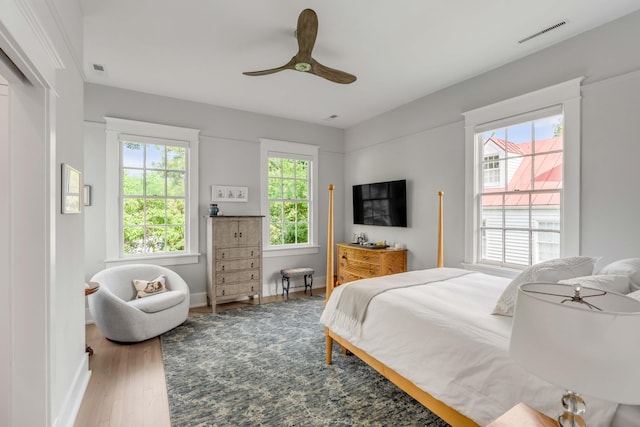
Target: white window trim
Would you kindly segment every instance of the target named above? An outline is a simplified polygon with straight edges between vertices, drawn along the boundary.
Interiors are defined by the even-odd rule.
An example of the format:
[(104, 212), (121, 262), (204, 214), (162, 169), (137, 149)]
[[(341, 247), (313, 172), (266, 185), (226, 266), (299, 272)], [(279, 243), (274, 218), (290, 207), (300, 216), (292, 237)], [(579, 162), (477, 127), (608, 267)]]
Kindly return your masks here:
[(465, 260), (463, 265), (467, 268), (490, 272), (494, 270), (502, 275), (508, 270), (503, 267), (494, 269), (488, 265), (479, 263), (478, 224), (478, 194), (482, 168), (478, 167), (481, 153), (475, 141), (476, 128), (485, 124), (502, 120), (515, 116), (561, 104), (564, 118), (563, 139), (564, 149), (562, 205), (561, 212), (561, 256), (572, 256), (579, 255), (580, 245), (580, 117), (580, 84), (584, 77), (580, 77), (568, 81), (463, 113), (465, 121)]
[[(261, 153), (260, 168), (261, 190), (261, 211), (267, 220), (267, 226), (263, 227), (263, 257), (267, 258), (272, 257), (297, 255), (318, 253), (320, 247), (317, 241), (318, 237), (318, 150), (318, 146), (315, 145), (260, 138), (260, 149)], [(272, 247), (269, 243), (269, 219), (268, 182), (268, 161), (269, 153), (279, 153), (286, 156), (290, 155), (294, 157), (298, 155), (311, 157), (312, 161), (311, 174), (311, 201), (309, 237), (309, 243), (306, 245), (302, 245), (279, 247)]]
[[(198, 185), (198, 162), (199, 130), (110, 117), (105, 117), (106, 123), (106, 234), (106, 257), (105, 263), (109, 266), (134, 263), (145, 263), (161, 265), (174, 265), (198, 263), (200, 253), (198, 251), (199, 222), (198, 217), (198, 200), (199, 194)], [(122, 233), (120, 228), (120, 138), (129, 135), (141, 141), (153, 142), (153, 139), (159, 139), (161, 143), (166, 144), (168, 140), (174, 140), (182, 144), (188, 144), (189, 149), (188, 162), (188, 197), (186, 225), (188, 230), (186, 238), (185, 253), (132, 256), (123, 256), (120, 251), (120, 241)]]

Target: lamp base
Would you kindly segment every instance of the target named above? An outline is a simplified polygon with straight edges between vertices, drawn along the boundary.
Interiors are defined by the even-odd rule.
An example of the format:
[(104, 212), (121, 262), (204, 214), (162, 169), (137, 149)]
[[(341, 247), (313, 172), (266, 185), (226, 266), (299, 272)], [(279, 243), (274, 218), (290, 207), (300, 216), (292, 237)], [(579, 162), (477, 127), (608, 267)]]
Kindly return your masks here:
[(580, 395), (569, 390), (568, 389), (562, 398), (562, 405), (565, 412), (558, 417), (558, 422), (561, 427), (586, 427), (586, 424), (582, 416), (586, 411), (586, 404)]

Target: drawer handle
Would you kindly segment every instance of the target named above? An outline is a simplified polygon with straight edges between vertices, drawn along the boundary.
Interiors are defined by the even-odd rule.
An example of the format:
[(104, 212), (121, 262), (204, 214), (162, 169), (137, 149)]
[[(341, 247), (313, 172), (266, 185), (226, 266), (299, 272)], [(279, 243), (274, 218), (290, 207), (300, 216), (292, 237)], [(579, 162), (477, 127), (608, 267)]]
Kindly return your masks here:
[(242, 238), (242, 232), (240, 232), (239, 235), (240, 238)]
[(225, 258), (225, 254), (223, 251), (221, 257), (223, 259)]
[(223, 288), (222, 293), (223, 297), (225, 295), (225, 291)]
[(222, 279), (222, 283), (225, 283), (225, 279), (224, 276)]
[(221, 269), (221, 271), (224, 271), (225, 270), (225, 266), (223, 265)]
[(251, 266), (252, 269), (254, 267), (254, 263), (252, 261)]
[(254, 256), (254, 252), (252, 249), (251, 254), (252, 258)]
[(254, 291), (254, 286), (251, 286), (251, 291)]
[(255, 279), (254, 278), (254, 274), (251, 274), (251, 280)]
[(234, 238), (237, 238), (238, 237), (238, 233), (236, 231), (234, 234)]
[(342, 257), (342, 259), (347, 259), (347, 256), (343, 254)]

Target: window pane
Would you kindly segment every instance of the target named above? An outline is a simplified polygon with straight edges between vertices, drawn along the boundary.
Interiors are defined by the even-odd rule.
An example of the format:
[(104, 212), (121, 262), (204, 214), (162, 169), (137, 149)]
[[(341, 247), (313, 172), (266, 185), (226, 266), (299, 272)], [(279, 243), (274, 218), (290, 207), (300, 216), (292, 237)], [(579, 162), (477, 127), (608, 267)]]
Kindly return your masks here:
[(480, 133), (477, 137), (479, 143), (482, 148), (482, 158), (493, 155), (497, 155), (499, 159), (504, 159), (506, 156), (506, 151), (505, 130), (503, 127), (502, 129), (492, 130)]
[(505, 199), (506, 201), (504, 209), (505, 215), (505, 228), (514, 228), (529, 229), (530, 223), (529, 194), (526, 193), (521, 195), (508, 195)]
[[(533, 229), (554, 230), (560, 231), (560, 205), (557, 203), (548, 205), (535, 202), (532, 208), (532, 213)], [(555, 198), (559, 199), (559, 193), (552, 193), (548, 194), (541, 194), (540, 196)], [(533, 196), (534, 202), (538, 196)]]
[(297, 160), (296, 163), (296, 171), (295, 175), (297, 179), (307, 179), (308, 177), (308, 166), (309, 162), (307, 161), (301, 160)]
[(292, 159), (282, 159), (282, 176), (285, 178), (294, 178), (295, 170), (295, 163), (296, 161)]
[[(533, 140), (532, 135), (533, 130), (532, 126), (533, 122), (525, 122), (510, 126), (506, 128), (506, 133), (508, 142), (518, 145), (525, 143), (529, 146)], [(519, 146), (518, 148), (520, 149), (523, 147)]]
[(300, 180), (296, 182), (296, 198), (300, 200), (300, 199), (305, 200), (309, 198), (308, 189), (308, 181), (304, 181)]
[(503, 249), (503, 239), (502, 230), (482, 229), (482, 259), (497, 262), (502, 262)]
[(508, 191), (530, 191), (532, 188), (532, 177), (531, 173), (532, 169), (532, 156), (519, 156), (517, 157), (509, 158), (506, 163), (508, 184)]
[(166, 172), (160, 171), (154, 171), (146, 170), (146, 196), (159, 196), (163, 197), (166, 195), (165, 186), (165, 180)]
[(563, 150), (563, 130), (562, 115), (557, 115), (535, 120), (534, 123), (535, 140), (534, 149), (535, 153), (542, 153), (550, 151), (559, 150)]
[(167, 217), (167, 224), (178, 225), (183, 225), (186, 223), (185, 212), (185, 199), (170, 199), (166, 201), (167, 211), (166, 209)]
[(146, 224), (151, 225), (166, 224), (166, 199), (147, 199), (146, 204)]
[(171, 252), (184, 251), (185, 249), (185, 241), (186, 239), (185, 234), (185, 230), (184, 226), (170, 226), (166, 227), (167, 239), (167, 251)]
[(271, 223), (270, 226), (270, 244), (273, 245), (279, 245), (283, 244), (283, 235), (282, 224), (278, 223)]
[(503, 228), (503, 212), (502, 205), (503, 195), (486, 195), (481, 197), (482, 208), (480, 222), (487, 227), (496, 227)]
[(140, 198), (125, 198), (123, 201), (123, 223), (125, 226), (134, 225), (144, 225), (144, 199)]
[(123, 187), (122, 189), (123, 195), (140, 196), (144, 196), (144, 182), (143, 178), (144, 174), (143, 170), (131, 169), (122, 169), (122, 183)]
[(181, 147), (166, 146), (167, 165), (167, 169), (174, 170), (182, 171), (186, 170), (186, 148)]
[(122, 166), (126, 168), (142, 168), (144, 165), (144, 153), (143, 144), (127, 142), (122, 142)]
[(282, 179), (283, 195), (283, 199), (290, 200), (296, 199), (295, 198), (294, 185), (295, 181), (292, 179), (284, 179), (283, 181)]
[(534, 189), (538, 190), (551, 189), (558, 189), (562, 188), (562, 172), (563, 154), (561, 153), (555, 153), (541, 154), (534, 156), (533, 160), (535, 173), (534, 180)]
[(284, 204), (281, 202), (271, 202), (270, 205), (270, 222), (275, 223), (282, 223), (283, 221), (283, 208)]
[(269, 158), (268, 163), (268, 176), (271, 177), (282, 177), (282, 159), (280, 158)]
[(123, 250), (125, 254), (137, 254), (144, 253), (144, 227), (124, 227), (123, 232), (124, 241), (123, 242)]
[(185, 173), (179, 172), (167, 172), (167, 196), (185, 196)]
[(527, 266), (529, 265), (529, 237), (530, 235), (529, 231), (505, 230), (505, 262), (509, 264), (513, 264)]
[(293, 244), (297, 243), (296, 238), (296, 224), (285, 224), (284, 229), (284, 244)]
[(165, 158), (165, 146), (163, 145), (146, 144), (146, 167), (156, 169), (166, 169)]
[(297, 243), (301, 244), (303, 243), (307, 243), (309, 242), (308, 237), (308, 225), (306, 224), (298, 224), (297, 231), (297, 235), (298, 239)]
[(295, 222), (297, 217), (296, 203), (290, 202), (286, 202), (288, 203), (284, 203), (284, 220), (287, 222)]
[(164, 227), (146, 227), (146, 246), (147, 252), (164, 252), (166, 247), (166, 240), (165, 231), (166, 231)]
[(299, 222), (308, 222), (309, 217), (308, 216), (308, 203), (297, 203), (296, 210), (297, 208), (297, 212), (296, 221)]
[(282, 199), (282, 180), (278, 178), (269, 178), (268, 183), (269, 186), (268, 191), (268, 198), (271, 199)]

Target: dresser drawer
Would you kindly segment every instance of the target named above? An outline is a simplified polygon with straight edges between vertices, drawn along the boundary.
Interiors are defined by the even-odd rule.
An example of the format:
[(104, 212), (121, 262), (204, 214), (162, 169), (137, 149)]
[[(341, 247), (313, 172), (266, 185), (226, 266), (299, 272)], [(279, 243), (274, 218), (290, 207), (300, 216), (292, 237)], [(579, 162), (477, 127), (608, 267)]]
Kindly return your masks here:
[(216, 260), (216, 272), (225, 272), (237, 270), (254, 269), (260, 268), (260, 258), (252, 258), (248, 259), (228, 260)]
[(351, 273), (353, 272), (347, 271), (340, 271), (338, 274), (338, 283), (341, 284), (361, 279), (364, 277)]
[(254, 281), (255, 280), (259, 280), (260, 276), (260, 270), (256, 269), (254, 270), (249, 270), (233, 272), (223, 273), (216, 274), (216, 285), (233, 284), (233, 283)]
[(216, 250), (216, 260), (242, 259), (243, 258), (260, 258), (261, 253), (259, 247), (238, 247), (236, 248), (224, 248)]

